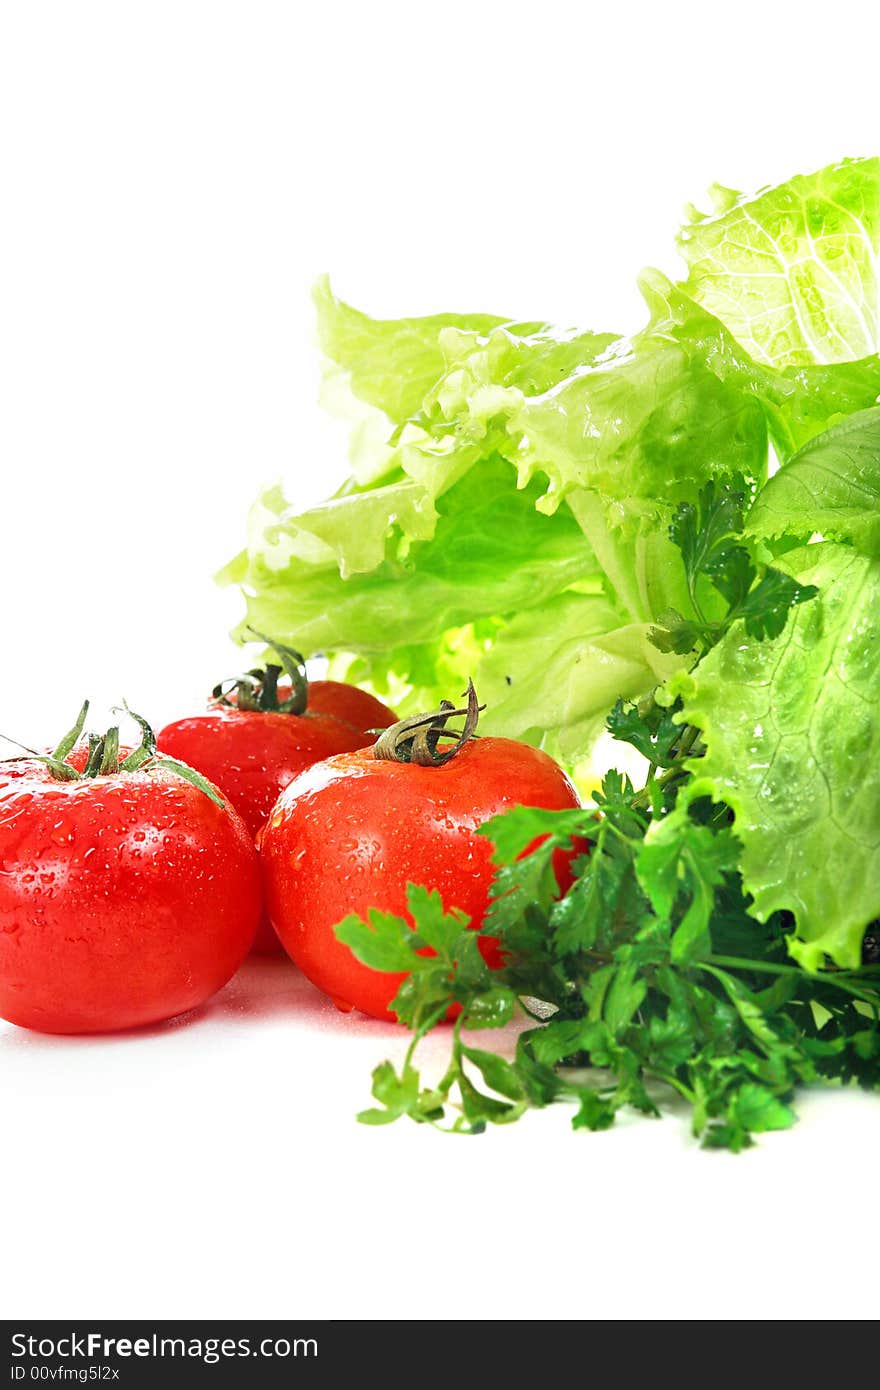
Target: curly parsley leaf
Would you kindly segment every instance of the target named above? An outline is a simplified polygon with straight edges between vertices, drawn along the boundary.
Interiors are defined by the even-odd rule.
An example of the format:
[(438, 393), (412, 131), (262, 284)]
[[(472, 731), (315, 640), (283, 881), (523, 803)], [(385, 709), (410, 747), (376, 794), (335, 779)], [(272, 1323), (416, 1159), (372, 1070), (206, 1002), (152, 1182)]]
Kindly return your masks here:
[(674, 909), (684, 896), (688, 903), (676, 926), (671, 952), (673, 962), (680, 963), (692, 961), (707, 953), (711, 946), (709, 927), (715, 905), (716, 891), (737, 866), (740, 847), (729, 829), (713, 830), (692, 820), (686, 807), (680, 806), (673, 814), (654, 822), (637, 856), (636, 873), (658, 917), (670, 920)]
[(681, 711), (681, 703), (677, 702), (669, 708), (663, 708), (650, 699), (638, 705), (619, 698), (613, 707), (606, 721), (607, 729), (616, 740), (626, 743), (637, 749), (648, 761), (658, 767), (669, 768), (675, 763), (677, 749), (682, 737), (682, 729), (675, 717)]
[[(747, 499), (745, 485), (711, 481), (701, 490), (697, 504), (686, 502), (679, 504), (668, 532), (681, 553), (694, 617), (684, 617), (676, 608), (664, 611), (650, 633), (651, 641), (662, 651), (685, 655), (696, 650), (703, 654), (717, 644), (735, 621), (743, 618), (746, 634), (759, 640), (780, 635), (791, 609), (815, 596), (818, 591), (813, 585), (804, 585), (782, 571), (763, 563), (756, 555), (756, 543), (743, 540)], [(713, 609), (707, 600), (709, 587), (723, 600), (727, 608), (719, 618), (711, 616)]]

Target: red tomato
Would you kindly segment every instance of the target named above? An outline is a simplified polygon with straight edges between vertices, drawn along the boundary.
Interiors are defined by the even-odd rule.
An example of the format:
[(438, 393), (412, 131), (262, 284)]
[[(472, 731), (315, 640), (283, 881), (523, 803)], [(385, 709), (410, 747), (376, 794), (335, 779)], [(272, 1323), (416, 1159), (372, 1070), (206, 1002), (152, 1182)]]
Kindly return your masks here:
[[(406, 916), (406, 884), (411, 881), (439, 890), (446, 909), (457, 907), (468, 914), (474, 929), (482, 925), (493, 875), (491, 842), (473, 832), (483, 821), (515, 805), (567, 810), (580, 805), (574, 788), (562, 769), (546, 754), (513, 740), (486, 737), (466, 744), (442, 767), (375, 759), (371, 749), (333, 757), (302, 774), (283, 792), (264, 830), (261, 845), (267, 905), (273, 923), (288, 952), (304, 973), (342, 1008), (354, 1007), (378, 1018), (394, 1018), (388, 1007), (405, 975), (376, 972), (359, 962), (335, 937), (333, 927), (349, 912), (365, 916), (371, 907)], [(483, 954), (490, 965), (500, 964), (499, 952), (487, 940)]]
[(167, 1019), (202, 1004), (231, 977), (249, 950), (261, 911), (259, 864), (251, 837), (238, 816), (172, 771), (155, 765), (73, 781), (59, 780), (37, 760), (14, 761), (0, 771), (0, 1015), (15, 1024), (51, 1033), (90, 1033), (130, 1028)]
[[(399, 718), (388, 706), (371, 694), (355, 686), (342, 682), (330, 680), (310, 680), (308, 686), (308, 712), (331, 715), (352, 725), (361, 731), (391, 727)], [(279, 687), (279, 696), (289, 695), (290, 686), (283, 683)]]
[[(302, 771), (333, 754), (362, 748), (368, 741), (367, 736), (328, 714), (297, 714), (219, 706), (166, 725), (157, 736), (158, 751), (182, 761), (208, 777), (232, 803), (255, 838), (261, 830), (281, 791)], [(252, 949), (264, 953), (281, 950), (267, 917), (263, 917)]]

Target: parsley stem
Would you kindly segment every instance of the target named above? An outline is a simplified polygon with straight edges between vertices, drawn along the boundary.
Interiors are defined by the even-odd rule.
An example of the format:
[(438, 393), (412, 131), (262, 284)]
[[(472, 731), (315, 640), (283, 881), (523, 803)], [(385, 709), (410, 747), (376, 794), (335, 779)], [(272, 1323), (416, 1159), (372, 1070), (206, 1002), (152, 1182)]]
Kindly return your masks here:
[(409, 1067), (412, 1062), (415, 1052), (420, 1042), (426, 1034), (438, 1024), (448, 1011), (450, 1000), (444, 1000), (443, 1003), (430, 1012), (425, 1020), (417, 1019), (414, 1025), (413, 1037), (405, 1056), (404, 1067)]
[(721, 626), (718, 624), (711, 624), (707, 619), (697, 596), (696, 587), (696, 573), (688, 569), (687, 580), (687, 586), (689, 595), (695, 612), (701, 625), (705, 628), (716, 626)]
[(647, 808), (650, 803), (650, 788), (663, 788), (676, 778), (687, 775), (685, 769), (677, 763), (665, 771), (660, 776), (648, 781), (640, 791), (634, 795), (630, 803), (632, 808)]
[(702, 960), (701, 964), (713, 965), (718, 967), (748, 971), (758, 971), (780, 975), (794, 974), (800, 976), (805, 975), (801, 967), (759, 961), (748, 958), (741, 958), (712, 954)]
[(678, 1092), (693, 1105), (696, 1105), (697, 1098), (695, 1091), (686, 1085), (673, 1073), (665, 1071), (658, 1071), (648, 1068), (649, 1074), (661, 1082), (669, 1086)]
[[(827, 971), (818, 976), (809, 976), (800, 966), (779, 964), (751, 959), (739, 958), (712, 954), (704, 959), (703, 964), (740, 971), (773, 974), (779, 976), (796, 976), (802, 979), (818, 980), (862, 999), (865, 994), (865, 987), (851, 982), (855, 976), (858, 980), (864, 979), (868, 971)], [(872, 983), (872, 977), (868, 974), (868, 984)]]

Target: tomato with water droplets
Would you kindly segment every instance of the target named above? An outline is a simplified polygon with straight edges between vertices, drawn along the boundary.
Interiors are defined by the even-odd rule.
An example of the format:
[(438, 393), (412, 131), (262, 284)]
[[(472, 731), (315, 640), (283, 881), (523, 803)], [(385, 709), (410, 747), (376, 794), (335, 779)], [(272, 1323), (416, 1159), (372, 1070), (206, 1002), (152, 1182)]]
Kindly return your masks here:
[[(0, 765), (0, 1016), (16, 1024), (48, 1033), (91, 1033), (126, 1029), (171, 1018), (203, 1003), (229, 980), (249, 951), (261, 911), (260, 872), (252, 838), (238, 815), (210, 788), (198, 787), (154, 758), (136, 769), (67, 780), (35, 758)], [(82, 770), (87, 756), (77, 749), (66, 761)]]
[[(398, 716), (385, 704), (367, 691), (347, 683), (333, 680), (310, 680), (308, 684), (308, 709), (310, 713), (330, 715), (351, 725), (362, 732), (389, 727), (397, 721)], [(279, 685), (279, 696), (290, 693), (290, 685), (282, 681)]]
[[(262, 834), (261, 845), (267, 906), (273, 923), (289, 954), (311, 980), (343, 1009), (355, 1008), (381, 1019), (394, 1018), (388, 1008), (405, 975), (378, 972), (364, 965), (335, 937), (334, 928), (349, 912), (365, 917), (371, 907), (407, 917), (406, 886), (412, 881), (439, 890), (445, 907), (464, 910), (475, 929), (481, 925), (487, 908), (493, 874), (491, 841), (474, 833), (482, 822), (516, 805), (566, 810), (579, 805), (575, 788), (561, 768), (545, 753), (513, 740), (487, 737), (465, 743), (448, 761), (437, 767), (375, 758), (372, 748), (335, 756), (302, 773), (284, 790)], [(496, 942), (482, 937), (479, 945), (490, 967), (501, 963)], [(560, 855), (555, 865), (561, 889), (571, 883), (566, 856)]]
[[(280, 712), (219, 707), (172, 722), (157, 733), (158, 751), (175, 757), (203, 774), (227, 796), (255, 838), (259, 834), (281, 791), (302, 771), (330, 755), (363, 747), (369, 737), (333, 716), (307, 713), (300, 715)], [(278, 939), (264, 914), (253, 946), (261, 954), (280, 950)]]
[[(358, 749), (373, 742), (369, 729), (387, 727), (397, 716), (369, 693), (336, 681), (309, 681), (303, 656), (294, 649), (256, 634), (278, 653), (279, 662), (256, 668), (215, 685), (208, 710), (166, 725), (158, 734), (158, 748), (203, 773), (229, 798), (253, 834), (258, 837), (281, 791), (304, 769), (334, 754)], [(281, 946), (268, 918), (264, 913), (252, 948), (259, 953), (280, 952)]]

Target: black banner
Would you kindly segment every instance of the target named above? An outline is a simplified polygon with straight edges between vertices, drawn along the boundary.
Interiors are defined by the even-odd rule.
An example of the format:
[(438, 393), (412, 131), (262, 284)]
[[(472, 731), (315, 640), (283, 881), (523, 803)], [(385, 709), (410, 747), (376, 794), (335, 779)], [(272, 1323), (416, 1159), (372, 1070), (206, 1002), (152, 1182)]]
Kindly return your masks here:
[(153, 1389), (167, 1381), (187, 1387), (286, 1386), (320, 1384), (320, 1371), (337, 1372), (356, 1366), (380, 1370), (382, 1362), (375, 1359), (388, 1344), (379, 1324), (323, 1321), (121, 1321), (96, 1319), (85, 1321), (3, 1321), (0, 1348), (0, 1390), (10, 1387), (46, 1387), (107, 1386), (127, 1390)]

